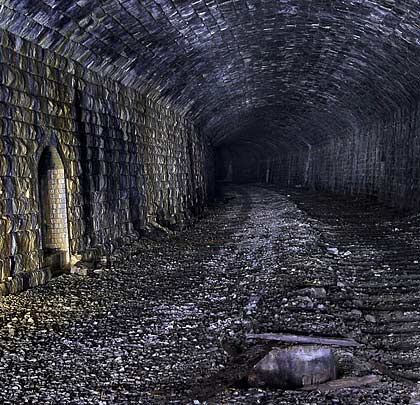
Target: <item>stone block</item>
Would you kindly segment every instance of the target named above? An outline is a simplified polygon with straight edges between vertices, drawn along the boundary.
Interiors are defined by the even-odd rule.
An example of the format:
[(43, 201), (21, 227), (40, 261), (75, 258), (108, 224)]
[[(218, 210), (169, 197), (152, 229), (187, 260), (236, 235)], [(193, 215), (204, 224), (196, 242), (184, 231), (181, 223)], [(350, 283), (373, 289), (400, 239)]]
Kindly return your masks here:
[(248, 376), (248, 380), (251, 386), (258, 387), (269, 387), (287, 389), (294, 389), (309, 385), (319, 384), (336, 378), (336, 366), (334, 356), (331, 349), (315, 346), (295, 346), (284, 349), (275, 349), (271, 351), (261, 360), (256, 364)]

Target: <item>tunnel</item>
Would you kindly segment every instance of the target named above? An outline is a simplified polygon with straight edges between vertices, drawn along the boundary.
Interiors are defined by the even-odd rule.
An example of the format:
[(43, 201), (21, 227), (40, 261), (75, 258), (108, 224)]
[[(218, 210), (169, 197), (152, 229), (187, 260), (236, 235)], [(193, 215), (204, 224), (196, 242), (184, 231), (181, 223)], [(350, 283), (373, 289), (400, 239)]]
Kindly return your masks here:
[(0, 403), (121, 404), (420, 404), (420, 3), (416, 0), (0, 0)]

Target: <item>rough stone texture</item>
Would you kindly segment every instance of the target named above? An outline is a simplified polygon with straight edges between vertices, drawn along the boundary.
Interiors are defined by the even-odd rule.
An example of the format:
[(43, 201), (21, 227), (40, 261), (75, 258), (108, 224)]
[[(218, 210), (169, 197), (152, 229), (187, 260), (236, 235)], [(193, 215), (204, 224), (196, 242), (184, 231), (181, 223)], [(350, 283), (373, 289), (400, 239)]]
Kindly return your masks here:
[(334, 141), (314, 151), (309, 178), (310, 183), (316, 187), (341, 192), (378, 196), (383, 200), (402, 208), (418, 208), (420, 200), (420, 144), (419, 133), (420, 123), (419, 102), (410, 107), (399, 109), (386, 120), (374, 122), (366, 126), (363, 131), (356, 132), (351, 136), (341, 141)]
[(331, 349), (314, 346), (298, 346), (285, 349), (275, 349), (271, 351), (255, 365), (248, 378), (251, 385), (255, 387), (267, 386), (275, 388), (291, 389), (298, 388), (309, 385), (319, 384), (336, 378), (336, 367), (333, 353)]
[[(115, 252), (114, 268), (101, 267), (93, 269), (91, 276), (67, 275), (56, 278), (47, 286), (3, 298), (0, 319), (1, 356), (0, 361), (0, 403), (22, 404), (26, 403), (95, 404), (101, 403), (162, 405), (179, 403), (238, 404), (400, 405), (408, 404), (412, 392), (418, 389), (383, 375), (379, 384), (370, 387), (348, 388), (328, 393), (316, 391), (309, 392), (231, 387), (232, 371), (238, 371), (238, 357), (232, 358), (225, 353), (227, 342), (244, 342), (244, 335), (249, 332), (294, 331), (299, 334), (345, 336), (353, 333), (364, 346), (340, 349), (338, 371), (347, 376), (363, 376), (379, 371), (364, 362), (375, 359), (386, 364), (396, 373), (419, 379), (420, 340), (419, 319), (420, 281), (418, 275), (418, 242), (420, 238), (420, 216), (409, 220), (394, 218), (395, 213), (369, 201), (363, 207), (359, 201), (297, 190), (289, 197), (274, 190), (249, 186), (232, 188), (225, 196), (228, 201), (208, 210), (204, 219), (175, 236), (151, 239), (143, 238)], [(314, 300), (314, 308), (302, 308), (296, 292), (314, 286), (325, 286), (329, 300)], [(379, 322), (374, 326), (349, 314), (355, 308), (375, 315)], [(321, 241), (344, 252), (351, 249), (352, 256), (327, 255)], [(343, 360), (343, 350), (353, 358)], [(389, 246), (398, 246), (399, 254)]]
[[(40, 230), (40, 210), (38, 188), (38, 162), (42, 153), (47, 146), (56, 148), (63, 162), (66, 181), (69, 242), (71, 254), (89, 257), (103, 253), (110, 242), (117, 244), (143, 229), (147, 223), (156, 222), (165, 225), (178, 223), (202, 207), (211, 175), (211, 163), (207, 163), (208, 146), (190, 121), (161, 102), (156, 102), (137, 91), (100, 76), (67, 59), (5, 32), (0, 31), (1, 92), (0, 102), (0, 283), (23, 272), (38, 270), (41, 266), (42, 258)], [(26, 280), (23, 284), (35, 285), (50, 278), (46, 272), (44, 276)], [(205, 165), (210, 168), (204, 174)]]
[(417, 95), (420, 83), (419, 48), (419, 19), (420, 3), (416, 0), (333, 0), (281, 0), (104, 0), (7, 0), (1, 8), (1, 27), (40, 44), (101, 73), (143, 90), (153, 98), (173, 102), (178, 109), (190, 114), (217, 143), (234, 140), (238, 135), (243, 140), (247, 139), (265, 148), (301, 146), (346, 132), (364, 122), (366, 117), (385, 116)]
[(254, 145), (248, 145), (246, 150), (238, 145), (219, 149), (217, 154), (219, 161), (217, 174), (219, 179), (226, 177), (228, 162), (233, 162), (233, 180), (240, 182), (259, 182), (279, 184), (283, 186), (305, 186), (316, 189), (349, 194), (358, 194), (375, 197), (388, 204), (404, 209), (418, 208), (420, 201), (420, 140), (419, 136), (420, 120), (420, 102), (416, 101), (396, 110), (386, 118), (368, 120), (363, 126), (348, 133), (314, 145), (309, 145), (300, 149), (279, 151), (271, 149), (257, 152)]
[[(325, 143), (299, 151), (280, 153), (274, 158), (275, 164), (271, 166), (270, 182), (288, 186), (303, 185), (317, 189), (350, 194), (359, 194), (376, 197), (385, 202), (400, 208), (409, 209), (417, 208), (420, 202), (420, 161), (418, 157), (420, 153), (420, 140), (418, 132), (420, 127), (419, 101), (405, 108), (401, 108), (391, 115), (387, 119), (372, 121), (363, 128), (344, 137), (333, 139)], [(254, 172), (258, 171), (257, 166), (253, 166)]]
[[(4, 188), (10, 196), (17, 180), (20, 190), (28, 190), (29, 204), (18, 204), (10, 198), (3, 200), (0, 212), (17, 212), (25, 217), (17, 233), (9, 219), (2, 219), (1, 232), (5, 235), (1, 251), (8, 252), (2, 263), (3, 279), (12, 271), (35, 266), (39, 259), (34, 247), (40, 245), (35, 227), (34, 197), (31, 173), (35, 168), (20, 164), (39, 151), (38, 145), (42, 137), (57, 138), (68, 177), (71, 252), (83, 251), (143, 228), (146, 219), (170, 224), (200, 206), (210, 188), (202, 179), (211, 180), (212, 160), (201, 158), (214, 146), (230, 153), (232, 180), (311, 186), (327, 190), (375, 195), (390, 203), (405, 207), (416, 207), (420, 199), (417, 128), (420, 79), (420, 3), (416, 0), (280, 0), (91, 0), (6, 0), (0, 6), (0, 27), (18, 37), (2, 34), (2, 132), (17, 132), (22, 139), (31, 139), (32, 144), (0, 140), (5, 151), (0, 168)], [(229, 164), (218, 164), (220, 179), (229, 179)], [(24, 258), (15, 253), (18, 236), (28, 253)], [(16, 167), (20, 172), (13, 181), (6, 174)], [(23, 38), (39, 45), (31, 46)]]

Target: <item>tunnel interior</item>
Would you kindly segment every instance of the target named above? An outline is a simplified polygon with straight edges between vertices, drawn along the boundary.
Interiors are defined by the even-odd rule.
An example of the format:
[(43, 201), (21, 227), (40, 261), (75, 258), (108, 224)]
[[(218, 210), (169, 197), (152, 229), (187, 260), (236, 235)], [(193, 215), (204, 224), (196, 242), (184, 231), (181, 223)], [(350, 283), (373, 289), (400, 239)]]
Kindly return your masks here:
[[(370, 138), (369, 132), (385, 132), (398, 120), (402, 126), (414, 108), (419, 96), (418, 4), (415, 0), (407, 1), (314, 1), (287, 0), (280, 3), (267, 0), (225, 1), (180, 1), (162, 0), (143, 3), (110, 1), (104, 7), (100, 2), (42, 1), (8, 1), (3, 8), (4, 25), (8, 30), (78, 62), (92, 70), (113, 78), (175, 108), (194, 122), (216, 149), (237, 145), (237, 155), (249, 156), (248, 149), (238, 145), (245, 143), (255, 144), (255, 153), (249, 164), (255, 166), (255, 160), (268, 161), (270, 155), (308, 154), (308, 146), (320, 149), (325, 144), (350, 143), (355, 137)], [(288, 172), (279, 175), (279, 182), (287, 178)], [(315, 173), (308, 181), (317, 182)]]
[[(420, 266), (420, 2), (416, 0), (0, 0), (0, 308), (0, 335), (1, 359), (0, 403), (207, 403), (258, 403), (420, 404)], [(308, 392), (251, 385), (258, 359), (291, 342), (341, 340), (334, 354), (340, 358), (340, 386), (310, 387)], [(6, 297), (42, 285), (17, 297)]]

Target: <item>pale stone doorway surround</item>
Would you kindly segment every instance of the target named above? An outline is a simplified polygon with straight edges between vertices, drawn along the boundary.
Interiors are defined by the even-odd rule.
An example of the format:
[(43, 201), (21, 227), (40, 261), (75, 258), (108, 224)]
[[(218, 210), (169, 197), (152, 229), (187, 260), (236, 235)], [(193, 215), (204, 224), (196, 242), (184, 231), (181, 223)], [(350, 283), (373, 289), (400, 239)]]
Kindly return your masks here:
[(62, 160), (56, 148), (50, 146), (45, 148), (39, 161), (38, 168), (39, 197), (40, 207), (41, 250), (41, 267), (49, 267), (53, 270), (62, 269), (68, 265), (69, 261), (69, 240), (65, 172)]

